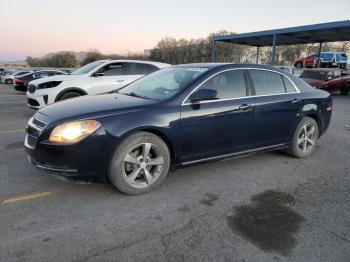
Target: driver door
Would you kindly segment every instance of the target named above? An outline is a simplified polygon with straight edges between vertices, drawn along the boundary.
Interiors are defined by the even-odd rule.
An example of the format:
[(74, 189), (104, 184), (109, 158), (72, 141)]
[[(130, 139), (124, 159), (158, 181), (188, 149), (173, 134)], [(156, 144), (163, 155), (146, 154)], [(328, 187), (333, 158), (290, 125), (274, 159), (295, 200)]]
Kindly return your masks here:
[(97, 71), (91, 76), (92, 86), (92, 94), (99, 94), (108, 92), (122, 88), (124, 86), (126, 81), (125, 78), (124, 64), (122, 63), (113, 63), (106, 65)]
[(181, 143), (181, 162), (187, 162), (228, 154), (249, 149), (254, 125), (254, 106), (252, 103), (253, 99), (247, 95), (251, 92), (247, 89), (245, 72), (242, 70), (231, 70), (220, 73), (209, 79), (196, 90), (205, 89), (209, 89), (217, 91), (218, 99), (207, 101), (191, 102), (191, 95), (181, 106), (181, 135), (182, 139)]

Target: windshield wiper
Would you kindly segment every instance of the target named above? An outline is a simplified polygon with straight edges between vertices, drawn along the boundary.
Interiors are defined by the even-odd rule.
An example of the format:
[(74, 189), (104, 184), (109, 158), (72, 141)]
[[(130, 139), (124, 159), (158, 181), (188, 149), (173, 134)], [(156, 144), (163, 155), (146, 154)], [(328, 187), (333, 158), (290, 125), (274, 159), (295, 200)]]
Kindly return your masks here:
[(139, 95), (133, 92), (129, 92), (131, 93), (120, 93), (128, 96), (130, 96), (146, 99), (150, 100), (152, 99), (146, 96)]

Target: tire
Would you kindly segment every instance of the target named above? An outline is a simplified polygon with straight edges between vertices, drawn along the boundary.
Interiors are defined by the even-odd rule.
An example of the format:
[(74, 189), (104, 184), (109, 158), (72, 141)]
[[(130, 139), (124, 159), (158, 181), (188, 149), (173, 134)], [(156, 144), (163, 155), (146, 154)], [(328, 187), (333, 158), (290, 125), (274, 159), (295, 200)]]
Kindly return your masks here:
[[(308, 156), (312, 154), (314, 151), (316, 147), (316, 143), (319, 136), (319, 129), (316, 121), (312, 118), (308, 117), (304, 117), (300, 122), (297, 127), (295, 131), (291, 142), (291, 146), (287, 151), (288, 154), (295, 157), (299, 158), (303, 158)], [(310, 133), (309, 140), (305, 139), (305, 132), (306, 130), (306, 133)], [(312, 134), (310, 132), (313, 126), (314, 130)]]
[(295, 62), (295, 67), (298, 68), (303, 68), (303, 63), (301, 62), (297, 62), (296, 64)]
[(348, 83), (345, 87), (341, 88), (340, 92), (342, 96), (343, 95), (348, 95), (350, 90), (350, 86)]
[(6, 79), (5, 82), (5, 84), (12, 84), (12, 83), (11, 79)]
[(60, 96), (61, 97), (57, 100), (60, 101), (68, 99), (77, 97), (82, 96), (82, 94), (78, 92), (70, 91), (68, 92), (67, 92)]
[[(123, 193), (130, 195), (137, 195), (149, 192), (159, 186), (165, 179), (168, 173), (170, 165), (170, 153), (166, 144), (162, 139), (155, 135), (147, 132), (136, 132), (123, 140), (114, 153), (109, 166), (108, 177), (112, 184)], [(149, 153), (145, 159), (145, 152), (149, 151)], [(149, 150), (145, 149), (148, 145)], [(152, 161), (155, 164), (151, 164)]]

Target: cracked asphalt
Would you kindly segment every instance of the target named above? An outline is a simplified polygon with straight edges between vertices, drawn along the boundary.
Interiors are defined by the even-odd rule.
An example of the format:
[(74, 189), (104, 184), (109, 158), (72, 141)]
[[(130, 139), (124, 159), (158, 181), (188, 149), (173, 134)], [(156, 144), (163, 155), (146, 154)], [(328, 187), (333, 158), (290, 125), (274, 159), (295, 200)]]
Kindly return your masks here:
[(206, 164), (179, 170), (170, 174), (162, 186), (155, 191), (142, 196), (125, 196), (108, 184), (82, 184), (62, 181), (38, 171), (29, 164), (23, 149), (24, 126), (34, 111), (26, 107), (25, 95), (15, 92), (11, 86), (0, 85), (0, 261), (214, 261), (340, 261), (349, 261), (350, 251), (350, 96), (334, 95), (334, 112), (330, 128), (318, 143), (316, 152), (308, 159), (296, 159), (279, 152), (260, 154), (249, 157)]

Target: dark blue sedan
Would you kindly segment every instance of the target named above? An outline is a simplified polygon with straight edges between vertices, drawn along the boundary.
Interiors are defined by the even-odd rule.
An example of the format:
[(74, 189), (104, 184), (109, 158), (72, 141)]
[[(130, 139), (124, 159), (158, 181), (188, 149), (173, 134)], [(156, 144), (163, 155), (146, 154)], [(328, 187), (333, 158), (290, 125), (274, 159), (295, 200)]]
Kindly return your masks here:
[(329, 93), (311, 88), (307, 83), (291, 74), (273, 67), (258, 65), (228, 64), (189, 64), (170, 67), (151, 74), (129, 85), (115, 93), (72, 99), (48, 106), (40, 110), (29, 120), (25, 142), (25, 148), (31, 162), (40, 169), (57, 173), (72, 179), (95, 181), (104, 181), (108, 179), (120, 190), (128, 194), (138, 194), (148, 192), (163, 182), (170, 168), (174, 169), (207, 161), (229, 158), (260, 152), (281, 149), (296, 157), (307, 157), (314, 151), (317, 139), (325, 132), (329, 125), (332, 111), (332, 101)]

